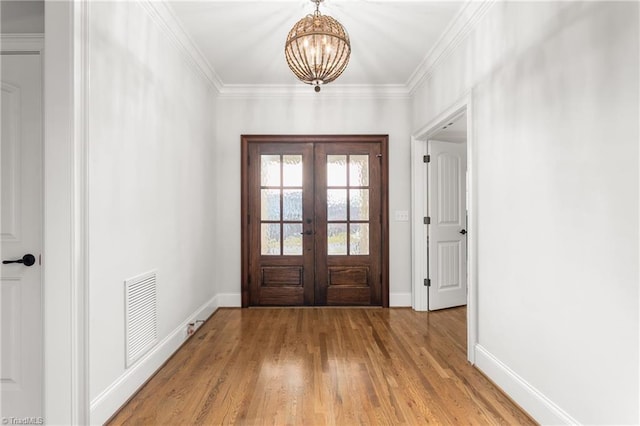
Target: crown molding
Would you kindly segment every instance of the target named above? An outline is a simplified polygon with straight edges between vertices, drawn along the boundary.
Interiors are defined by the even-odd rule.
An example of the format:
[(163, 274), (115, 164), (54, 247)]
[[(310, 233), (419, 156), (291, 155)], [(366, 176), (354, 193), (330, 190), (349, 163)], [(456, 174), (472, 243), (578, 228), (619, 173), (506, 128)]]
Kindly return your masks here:
[(334, 84), (323, 86), (321, 93), (316, 93), (308, 86), (300, 83), (290, 84), (225, 84), (185, 29), (167, 0), (137, 0), (185, 56), (189, 62), (217, 92), (220, 98), (248, 98), (252, 99), (290, 97), (315, 99), (324, 98), (400, 99), (413, 96), (417, 88), (432, 75), (433, 71), (441, 61), (454, 51), (475, 27), (477, 23), (497, 0), (468, 0), (463, 6), (409, 78), (405, 84), (373, 85)]
[(478, 22), (497, 0), (469, 0), (460, 10), (428, 53), (409, 78), (406, 84), (407, 89), (411, 96), (414, 94), (417, 88), (429, 78), (440, 61), (441, 61), (454, 51), (475, 27)]
[(170, 5), (167, 1), (147, 0), (138, 0), (138, 2), (153, 20), (157, 23), (160, 28), (183, 54), (191, 66), (219, 93), (220, 93), (224, 85), (214, 69), (188, 33), (186, 31)]
[(359, 85), (333, 84), (326, 86), (322, 86), (321, 92), (316, 93), (311, 85), (301, 84), (259, 85), (255, 85), (227, 84), (223, 86), (219, 96), (221, 98), (249, 98), (253, 99), (264, 98), (278, 98), (289, 97), (314, 99), (333, 98), (387, 99), (407, 99), (411, 96), (404, 84), (376, 85)]

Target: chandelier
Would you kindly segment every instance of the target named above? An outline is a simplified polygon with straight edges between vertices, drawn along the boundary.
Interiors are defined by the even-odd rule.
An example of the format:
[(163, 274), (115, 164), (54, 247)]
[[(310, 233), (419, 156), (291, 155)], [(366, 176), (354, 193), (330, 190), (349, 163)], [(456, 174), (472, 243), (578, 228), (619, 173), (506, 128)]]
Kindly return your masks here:
[(285, 54), (288, 66), (300, 81), (313, 85), (316, 92), (320, 92), (320, 85), (331, 82), (341, 75), (348, 63), (351, 51), (349, 36), (344, 27), (336, 20), (330, 16), (322, 15), (319, 10), (319, 4), (324, 0), (311, 0), (317, 5), (314, 13), (306, 16), (295, 24), (289, 33), (285, 45)]

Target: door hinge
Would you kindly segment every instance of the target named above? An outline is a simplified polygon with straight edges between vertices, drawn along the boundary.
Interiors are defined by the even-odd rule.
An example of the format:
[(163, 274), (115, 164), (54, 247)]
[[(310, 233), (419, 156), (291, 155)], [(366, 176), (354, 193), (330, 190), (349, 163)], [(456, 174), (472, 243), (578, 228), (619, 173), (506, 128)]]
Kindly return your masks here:
[(426, 216), (428, 217), (424, 217), (423, 219), (423, 223), (426, 225), (429, 225), (430, 223), (430, 217)]
[(425, 163), (429, 163), (430, 161), (430, 155), (424, 155), (423, 158), (423, 162)]
[(424, 281), (424, 286), (429, 287), (431, 286), (431, 280), (429, 278), (425, 278)]

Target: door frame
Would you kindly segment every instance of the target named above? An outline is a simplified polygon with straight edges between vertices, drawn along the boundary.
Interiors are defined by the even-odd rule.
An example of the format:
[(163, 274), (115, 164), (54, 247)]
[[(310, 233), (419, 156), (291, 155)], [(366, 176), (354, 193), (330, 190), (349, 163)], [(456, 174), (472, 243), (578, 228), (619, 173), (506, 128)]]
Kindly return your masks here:
[(248, 172), (248, 147), (250, 143), (309, 143), (376, 142), (380, 143), (382, 155), (381, 176), (381, 210), (382, 218), (381, 222), (382, 262), (381, 266), (382, 280), (381, 284), (382, 302), (382, 307), (389, 307), (389, 229), (388, 196), (389, 179), (388, 166), (388, 135), (308, 135), (241, 135), (241, 214), (243, 218), (241, 222), (241, 299), (243, 308), (249, 307), (250, 298), (249, 273), (249, 228), (243, 214), (248, 211), (249, 201), (249, 184), (247, 180)]
[(44, 70), (43, 74), (44, 142), (43, 156), (44, 170), (43, 196), (44, 200), (43, 251), (44, 365), (43, 411), (48, 424), (90, 424), (89, 364), (89, 280), (88, 188), (89, 70), (89, 16), (90, 0), (79, 0), (72, 2), (45, 2)]
[(447, 123), (466, 112), (467, 132), (467, 212), (468, 216), (467, 231), (467, 359), (471, 364), (475, 364), (475, 349), (478, 334), (477, 327), (478, 242), (477, 227), (477, 178), (476, 167), (477, 161), (474, 141), (472, 107), (472, 92), (469, 91), (411, 136), (411, 172), (412, 250), (412, 306), (415, 311), (428, 311), (428, 290), (423, 281), (427, 276), (427, 229), (423, 222), (423, 217), (427, 216), (427, 170), (422, 156), (427, 155), (428, 141), (434, 135)]

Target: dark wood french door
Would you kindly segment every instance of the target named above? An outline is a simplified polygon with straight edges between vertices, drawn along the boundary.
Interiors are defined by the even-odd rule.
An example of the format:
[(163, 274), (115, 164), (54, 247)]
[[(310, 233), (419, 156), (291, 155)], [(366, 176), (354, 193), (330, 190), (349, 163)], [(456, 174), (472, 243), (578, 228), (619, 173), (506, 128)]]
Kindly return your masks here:
[(242, 136), (242, 306), (293, 305), (361, 305), (388, 306), (387, 136)]

